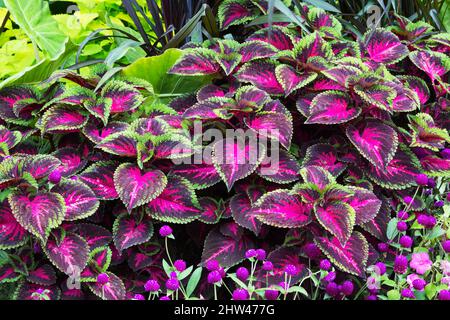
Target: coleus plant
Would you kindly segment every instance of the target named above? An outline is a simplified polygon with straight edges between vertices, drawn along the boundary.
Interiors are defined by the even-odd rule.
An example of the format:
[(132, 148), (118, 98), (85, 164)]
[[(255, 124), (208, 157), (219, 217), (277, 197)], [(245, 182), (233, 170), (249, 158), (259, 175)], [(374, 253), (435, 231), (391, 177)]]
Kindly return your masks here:
[[(333, 16), (319, 9), (305, 6), (303, 14), (310, 26), (310, 32), (285, 23), (245, 29), (233, 39), (211, 39), (203, 43), (189, 43), (182, 52), (167, 51), (161, 56), (139, 60), (105, 83), (101, 80), (106, 70), (94, 69), (85, 76), (69, 71), (59, 71), (44, 83), (9, 87), (0, 91), (0, 248), (8, 253), (8, 261), (1, 265), (0, 282), (19, 282), (16, 298), (31, 299), (44, 291), (47, 298), (81, 299), (93, 294), (105, 299), (124, 299), (143, 291), (147, 278), (164, 279), (166, 259), (161, 240), (153, 230), (160, 222), (178, 224), (175, 251), (196, 264), (205, 265), (215, 259), (226, 269), (243, 262), (247, 249), (265, 247), (276, 268), (268, 282), (279, 283), (286, 263), (296, 265), (301, 272), (294, 280), (300, 281), (310, 263), (317, 264), (318, 256), (308, 262), (308, 248), (313, 243), (344, 273), (365, 278), (366, 268), (377, 258), (376, 243), (385, 240), (391, 213), (416, 186), (416, 176), (421, 173), (441, 179), (449, 179), (450, 161), (444, 150), (449, 144), (448, 99), (449, 43), (447, 34), (436, 34), (425, 26), (397, 17), (397, 25), (389, 29), (377, 29), (356, 40)], [(249, 21), (268, 9), (262, 1), (223, 1), (218, 12), (223, 29)], [(213, 129), (222, 134), (231, 129), (257, 139), (257, 143), (221, 137), (212, 142), (195, 131), (199, 122), (203, 129)], [(81, 288), (67, 287), (67, 278), (80, 280)], [(103, 287), (97, 280), (98, 274), (106, 274), (110, 281)], [(197, 294), (210, 295), (204, 288), (207, 280), (203, 278)], [(410, 210), (423, 210), (423, 205), (417, 199)]]

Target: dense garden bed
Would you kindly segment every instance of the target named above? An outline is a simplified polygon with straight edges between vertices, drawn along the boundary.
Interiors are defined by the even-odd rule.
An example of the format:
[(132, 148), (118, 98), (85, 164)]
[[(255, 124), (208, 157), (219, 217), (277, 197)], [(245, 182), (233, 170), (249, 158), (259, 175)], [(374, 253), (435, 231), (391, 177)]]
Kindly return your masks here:
[[(364, 1), (354, 1), (355, 9), (336, 1), (187, 1), (181, 8), (168, 1), (76, 1), (66, 4), (37, 1), (4, 0), (0, 9), (0, 56), (5, 63), (0, 75), (0, 290), (2, 298), (43, 300), (64, 299), (231, 299), (235, 300), (336, 299), (391, 299), (450, 300), (450, 97), (450, 34), (446, 32), (446, 2), (436, 1), (436, 8), (417, 0), (416, 17), (397, 1), (389, 1), (374, 25), (366, 24), (367, 15), (355, 15)], [(345, 12), (356, 12), (350, 19)]]

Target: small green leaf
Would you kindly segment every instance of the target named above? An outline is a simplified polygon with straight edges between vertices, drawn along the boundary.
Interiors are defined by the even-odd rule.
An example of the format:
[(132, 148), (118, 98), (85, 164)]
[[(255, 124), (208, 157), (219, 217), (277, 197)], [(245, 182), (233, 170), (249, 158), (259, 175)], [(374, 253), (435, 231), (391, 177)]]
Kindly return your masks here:
[(189, 296), (193, 293), (199, 282), (202, 274), (202, 267), (198, 267), (192, 274), (188, 282), (186, 289), (186, 293), (187, 297), (191, 297)]
[(387, 227), (387, 235), (388, 239), (392, 240), (398, 233), (397, 227), (398, 219), (396, 218), (394, 218), (390, 220)]
[(387, 292), (387, 296), (389, 300), (400, 300), (401, 297), (399, 291), (397, 290), (391, 290)]

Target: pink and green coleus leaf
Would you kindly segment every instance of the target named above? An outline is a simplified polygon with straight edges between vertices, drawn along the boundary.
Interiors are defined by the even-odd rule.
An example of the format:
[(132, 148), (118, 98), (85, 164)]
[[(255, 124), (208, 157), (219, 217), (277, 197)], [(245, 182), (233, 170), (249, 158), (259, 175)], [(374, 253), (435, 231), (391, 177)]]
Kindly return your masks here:
[(29, 272), (27, 279), (30, 282), (41, 285), (52, 285), (56, 283), (56, 274), (54, 269), (51, 265), (45, 264), (44, 264)]
[(317, 237), (313, 240), (321, 250), (332, 262), (336, 266), (342, 271), (362, 277), (364, 276), (368, 257), (369, 246), (365, 237), (360, 233), (355, 231), (343, 246), (335, 236), (331, 240), (325, 237)]
[(201, 210), (200, 216), (198, 218), (199, 221), (206, 224), (214, 224), (220, 219), (223, 209), (223, 204), (210, 197), (201, 197), (203, 198), (199, 198), (199, 204), (202, 209)]
[(281, 145), (287, 149), (290, 147), (291, 142), (293, 134), (293, 128), (292, 119), (284, 114), (271, 112), (259, 112), (259, 113), (244, 119), (246, 125), (253, 131), (261, 136), (277, 140)]
[(83, 111), (76, 107), (70, 106), (57, 106), (51, 108), (44, 113), (41, 124), (43, 132), (54, 133), (60, 133), (75, 132), (80, 130), (87, 122), (89, 118), (88, 116), (83, 114)]
[(168, 135), (161, 136), (153, 140), (154, 146), (154, 152), (153, 157), (156, 159), (176, 159), (185, 158), (194, 154), (194, 147), (191, 140), (184, 135), (180, 134), (166, 134)]
[(163, 191), (167, 184), (167, 178), (164, 173), (159, 170), (142, 170), (136, 165), (128, 163), (124, 163), (117, 168), (114, 174), (114, 184), (120, 198), (127, 208), (130, 213), (133, 208), (146, 204), (160, 195)]
[(229, 107), (234, 105), (234, 100), (229, 98), (219, 97), (213, 97), (206, 100), (202, 100), (186, 110), (183, 115), (183, 119), (197, 119), (201, 120), (224, 119), (230, 119), (232, 116), (228, 110)]
[(370, 221), (376, 217), (380, 209), (382, 202), (373, 192), (367, 189), (351, 186), (346, 187), (354, 192), (353, 196), (345, 201), (355, 210), (355, 223), (358, 225), (362, 225)]
[(83, 155), (75, 149), (70, 147), (66, 147), (57, 150), (53, 153), (53, 157), (54, 156), (62, 162), (58, 169), (62, 176), (66, 177), (71, 176), (75, 174), (84, 168), (88, 160), (83, 159)]
[(310, 58), (317, 57), (321, 57), (329, 60), (332, 58), (333, 54), (330, 44), (324, 40), (318, 32), (314, 32), (302, 38), (299, 42), (294, 45), (293, 54), (296, 60), (301, 63), (307, 63)]
[(22, 107), (36, 105), (40, 99), (40, 95), (35, 86), (27, 85), (22, 85), (18, 86), (13, 86), (5, 88), (0, 91), (0, 118), (7, 122), (18, 123), (26, 123), (31, 116), (28, 114), (25, 118), (22, 114), (21, 117), (17, 116), (15, 112), (14, 113), (15, 106), (20, 104)]
[(217, 53), (211, 49), (201, 48), (197, 48), (185, 52), (170, 69), (169, 73), (173, 74), (188, 75), (194, 76), (195, 75), (206, 75), (218, 73), (221, 69), (220, 64), (216, 61)]
[(300, 173), (305, 182), (306, 183), (310, 183), (315, 185), (321, 190), (325, 189), (328, 185), (335, 182), (335, 178), (324, 168), (320, 166), (312, 165), (304, 166), (300, 171)]
[(119, 196), (115, 188), (113, 176), (115, 171), (117, 167), (117, 163), (111, 161), (109, 162), (99, 162), (94, 164), (89, 167), (82, 173), (78, 176), (80, 180), (86, 184), (94, 193), (96, 197), (100, 200), (110, 200), (117, 199)]
[(89, 254), (89, 246), (86, 240), (76, 234), (68, 232), (60, 233), (62, 232), (56, 232), (54, 237), (50, 237), (47, 242), (44, 249), (47, 256), (54, 266), (68, 275), (72, 275), (75, 272), (83, 270), (87, 265)]
[(56, 157), (48, 155), (36, 155), (32, 156), (28, 156), (23, 160), (22, 167), (22, 172), (27, 172), (31, 174), (36, 180), (46, 177), (53, 171), (60, 167), (61, 163)]
[(279, 50), (283, 51), (284, 50), (290, 50), (294, 47), (292, 39), (289, 35), (289, 29), (275, 25), (270, 28), (265, 28), (257, 31), (251, 35), (246, 41), (251, 41), (256, 40), (268, 43), (272, 45)]
[(61, 291), (56, 285), (48, 286), (44, 286), (39, 284), (35, 284), (28, 282), (22, 282), (16, 290), (13, 298), (16, 300), (59, 300), (61, 295)]
[(0, 267), (0, 284), (7, 283), (11, 283), (19, 281), (22, 276), (19, 272), (17, 272), (15, 268), (12, 264), (8, 263), (6, 263), (1, 266)]
[(365, 35), (363, 39), (364, 44), (367, 52), (371, 60), (375, 62), (387, 64), (393, 64), (403, 59), (408, 55), (409, 51), (406, 45), (402, 44), (398, 37), (391, 32), (383, 29), (377, 29), (372, 31), (368, 31)]
[(415, 176), (421, 172), (419, 171), (420, 164), (418, 160), (412, 152), (408, 148), (401, 144), (394, 157), (386, 168), (379, 168), (371, 165), (367, 170), (367, 175), (372, 181), (381, 186), (388, 189), (404, 189), (416, 185)]
[(85, 136), (94, 143), (97, 144), (101, 143), (104, 139), (111, 135), (126, 131), (130, 128), (129, 124), (122, 122), (109, 122), (105, 127), (101, 127), (93, 121), (89, 121), (83, 128), (82, 131)]
[(409, 123), (409, 127), (412, 131), (412, 140), (410, 146), (415, 147), (427, 148), (434, 151), (437, 151), (444, 148), (446, 143), (450, 143), (450, 136), (447, 130), (436, 126), (433, 117), (426, 113), (419, 113), (415, 115), (408, 115)]
[(251, 138), (248, 142), (243, 139), (238, 137), (237, 139), (232, 138), (228, 138), (221, 140), (214, 144), (213, 148), (212, 159), (213, 164), (222, 180), (224, 181), (229, 191), (235, 182), (246, 177), (255, 171), (261, 162), (266, 150), (263, 145), (251, 140), (256, 140)]
[(271, 159), (266, 156), (261, 163), (257, 170), (258, 175), (269, 181), (282, 184), (290, 183), (298, 180), (300, 176), (299, 172), (301, 168), (300, 165), (294, 156), (293, 156), (283, 149), (280, 149), (278, 153), (278, 159), (273, 154)]
[(26, 242), (27, 238), (27, 232), (17, 221), (13, 215), (9, 203), (5, 201), (0, 204), (0, 249), (9, 249), (14, 248), (20, 246)]
[(10, 149), (11, 149), (17, 145), (21, 140), (22, 139), (22, 135), (20, 131), (11, 131), (0, 125), (0, 146), (2, 146), (3, 145), (6, 149), (7, 153), (5, 153), (3, 148), (0, 148), (0, 156), (3, 156), (8, 155)]
[(420, 158), (420, 163), (425, 173), (430, 176), (437, 177), (450, 177), (450, 159), (442, 158), (434, 154), (428, 154)]
[(171, 174), (178, 175), (183, 177), (189, 181), (194, 189), (204, 189), (214, 185), (222, 180), (213, 164), (209, 164), (205, 163), (199, 164), (190, 163), (188, 164), (182, 164), (174, 166), (171, 171)]
[(107, 246), (102, 246), (104, 247), (98, 247), (94, 249), (90, 252), (88, 261), (88, 265), (93, 267), (96, 270), (100, 272), (106, 272), (109, 267), (110, 263), (111, 263), (112, 253), (111, 249)]
[(370, 162), (374, 165), (380, 168), (385, 168), (393, 158), (398, 148), (398, 137), (396, 131), (390, 126), (376, 120), (366, 120), (354, 126), (353, 125), (349, 125), (346, 130), (346, 135), (359, 152)]
[(299, 89), (305, 86), (317, 78), (318, 73), (305, 71), (306, 72), (298, 72), (292, 66), (282, 64), (276, 67), (275, 71), (278, 82), (280, 83), (284, 90), (285, 95), (287, 96)]
[(311, 213), (312, 209), (312, 205), (307, 203), (302, 202), (302, 198), (295, 193), (285, 190), (275, 190), (264, 195), (253, 205), (252, 214), (256, 216), (258, 220), (266, 224), (282, 228), (293, 228), (302, 227), (308, 224), (312, 221)]
[(106, 284), (101, 284), (97, 282), (88, 284), (89, 287), (94, 294), (104, 300), (124, 300), (126, 295), (126, 289), (124, 284), (122, 280), (116, 275), (110, 272), (106, 272), (109, 280)]
[(430, 91), (426, 82), (422, 79), (418, 77), (412, 76), (398, 76), (397, 78), (401, 81), (410, 89), (414, 91), (417, 95), (419, 99), (420, 104), (425, 104), (430, 98)]
[(388, 241), (387, 234), (387, 228), (388, 224), (391, 219), (389, 206), (383, 201), (379, 211), (375, 218), (361, 225), (364, 230), (365, 230), (378, 239), (384, 242)]
[[(144, 100), (144, 98), (139, 91), (132, 86), (124, 82), (116, 80), (112, 80), (105, 85), (102, 90), (102, 96), (104, 99), (103, 103), (106, 105), (95, 112), (98, 114), (102, 120), (106, 120), (108, 116), (108, 108), (111, 114), (126, 112), (134, 110), (140, 106)], [(110, 107), (107, 106), (111, 103)]]
[(79, 181), (64, 179), (57, 185), (52, 188), (52, 192), (55, 192), (59, 194), (64, 198), (66, 211), (64, 220), (70, 221), (82, 219), (93, 215), (99, 207), (100, 203), (93, 191), (84, 183)]
[(101, 141), (96, 147), (108, 153), (120, 156), (127, 157), (137, 157), (137, 134), (129, 131), (121, 132), (110, 135)]
[(345, 169), (346, 165), (338, 160), (338, 156), (336, 150), (332, 145), (326, 144), (315, 144), (307, 149), (305, 157), (303, 161), (303, 166), (318, 166), (323, 168), (330, 172), (334, 177), (338, 177)]
[(99, 98), (101, 99), (93, 100), (89, 100), (84, 103), (84, 107), (95, 117), (101, 120), (106, 125), (108, 121), (109, 116), (111, 112), (111, 108), (112, 106), (113, 100), (109, 98)]
[(219, 6), (218, 13), (218, 17), (221, 28), (225, 29), (233, 25), (242, 24), (255, 18), (257, 15), (255, 11), (251, 6), (249, 0), (226, 0)]
[(227, 268), (235, 265), (245, 259), (245, 252), (249, 249), (253, 248), (253, 243), (248, 237), (242, 236), (237, 239), (233, 237), (223, 235), (216, 227), (209, 233), (205, 240), (202, 256), (202, 264), (205, 265), (208, 261), (217, 260), (222, 267)]
[(426, 73), (430, 78), (433, 82), (438, 79), (439, 79), (449, 71), (450, 71), (450, 58), (446, 54), (438, 52), (430, 51), (414, 51), (409, 54), (410, 59), (418, 68)]
[(357, 117), (361, 113), (361, 109), (352, 105), (350, 98), (347, 94), (337, 91), (327, 91), (329, 92), (324, 92), (318, 95), (312, 100), (309, 111), (309, 116), (305, 123), (308, 124), (339, 124), (347, 122)]
[(71, 226), (68, 230), (79, 235), (84, 238), (87, 242), (91, 250), (95, 249), (95, 248), (107, 246), (112, 240), (112, 235), (110, 231), (103, 227), (94, 224), (86, 223), (78, 223)]
[(114, 222), (113, 229), (113, 237), (114, 243), (116, 247), (119, 251), (122, 251), (136, 245), (141, 244), (147, 241), (152, 237), (154, 230), (152, 222), (150, 217), (146, 215), (140, 216), (138, 211), (131, 211), (131, 214), (127, 213), (126, 212), (118, 216)]
[(256, 217), (256, 216), (252, 210), (252, 203), (249, 198), (247, 194), (243, 193), (239, 193), (231, 198), (230, 203), (230, 207), (234, 221), (239, 225), (250, 230), (257, 235), (258, 235), (261, 229), (262, 224)]
[(337, 238), (341, 244), (345, 244), (348, 240), (352, 233), (355, 222), (355, 210), (348, 204), (344, 202), (340, 201), (334, 201), (330, 202), (327, 202), (322, 205), (317, 203), (314, 207), (314, 210), (316, 217), (319, 222), (323, 227)]
[(237, 101), (237, 106), (236, 110), (245, 112), (260, 111), (267, 102), (271, 101), (270, 95), (266, 92), (253, 86), (242, 86), (236, 91), (235, 95), (236, 103)]
[(248, 82), (272, 95), (279, 95), (284, 94), (284, 90), (280, 83), (278, 82), (275, 71), (276, 67), (276, 64), (268, 61), (253, 61), (244, 65), (236, 75), (237, 79), (241, 82)]
[(35, 194), (21, 193), (16, 193), (12, 194), (7, 198), (11, 207), (13, 215), (22, 227), (37, 237), (41, 242), (46, 243), (46, 242), (51, 230), (59, 226), (63, 221), (66, 211), (65, 203), (63, 197), (57, 193), (40, 191)]
[(242, 64), (252, 60), (273, 57), (277, 52), (277, 48), (270, 44), (262, 41), (248, 41), (243, 43), (238, 52), (242, 55), (241, 62)]
[(199, 217), (201, 212), (199, 203), (194, 190), (188, 180), (179, 176), (169, 176), (168, 179), (167, 185), (160, 195), (148, 203), (149, 213), (153, 218), (164, 222), (183, 223), (188, 223)]
[(366, 103), (377, 107), (383, 110), (390, 112), (393, 110), (393, 102), (397, 95), (395, 90), (388, 86), (379, 84), (376, 84), (369, 87), (365, 87), (357, 85), (354, 88), (355, 93)]

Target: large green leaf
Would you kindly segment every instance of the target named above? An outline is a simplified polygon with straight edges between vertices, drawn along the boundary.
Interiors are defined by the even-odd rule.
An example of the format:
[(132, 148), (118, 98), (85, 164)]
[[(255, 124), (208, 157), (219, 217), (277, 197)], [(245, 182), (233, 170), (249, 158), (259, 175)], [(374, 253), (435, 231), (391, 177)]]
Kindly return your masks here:
[(10, 12), (14, 20), (28, 36), (36, 46), (40, 48), (45, 53), (46, 57), (51, 59), (60, 55), (64, 52), (66, 42), (68, 41), (68, 37), (64, 33), (59, 30), (57, 23), (50, 13), (48, 2), (43, 0), (3, 0), (6, 6)]
[(167, 73), (184, 52), (178, 49), (167, 49), (162, 55), (150, 57), (142, 58), (136, 61), (122, 70), (124, 76), (144, 79), (152, 84), (156, 94), (168, 94), (179, 95), (189, 93), (193, 93), (202, 86), (211, 81), (211, 76), (184, 76), (169, 74)]

